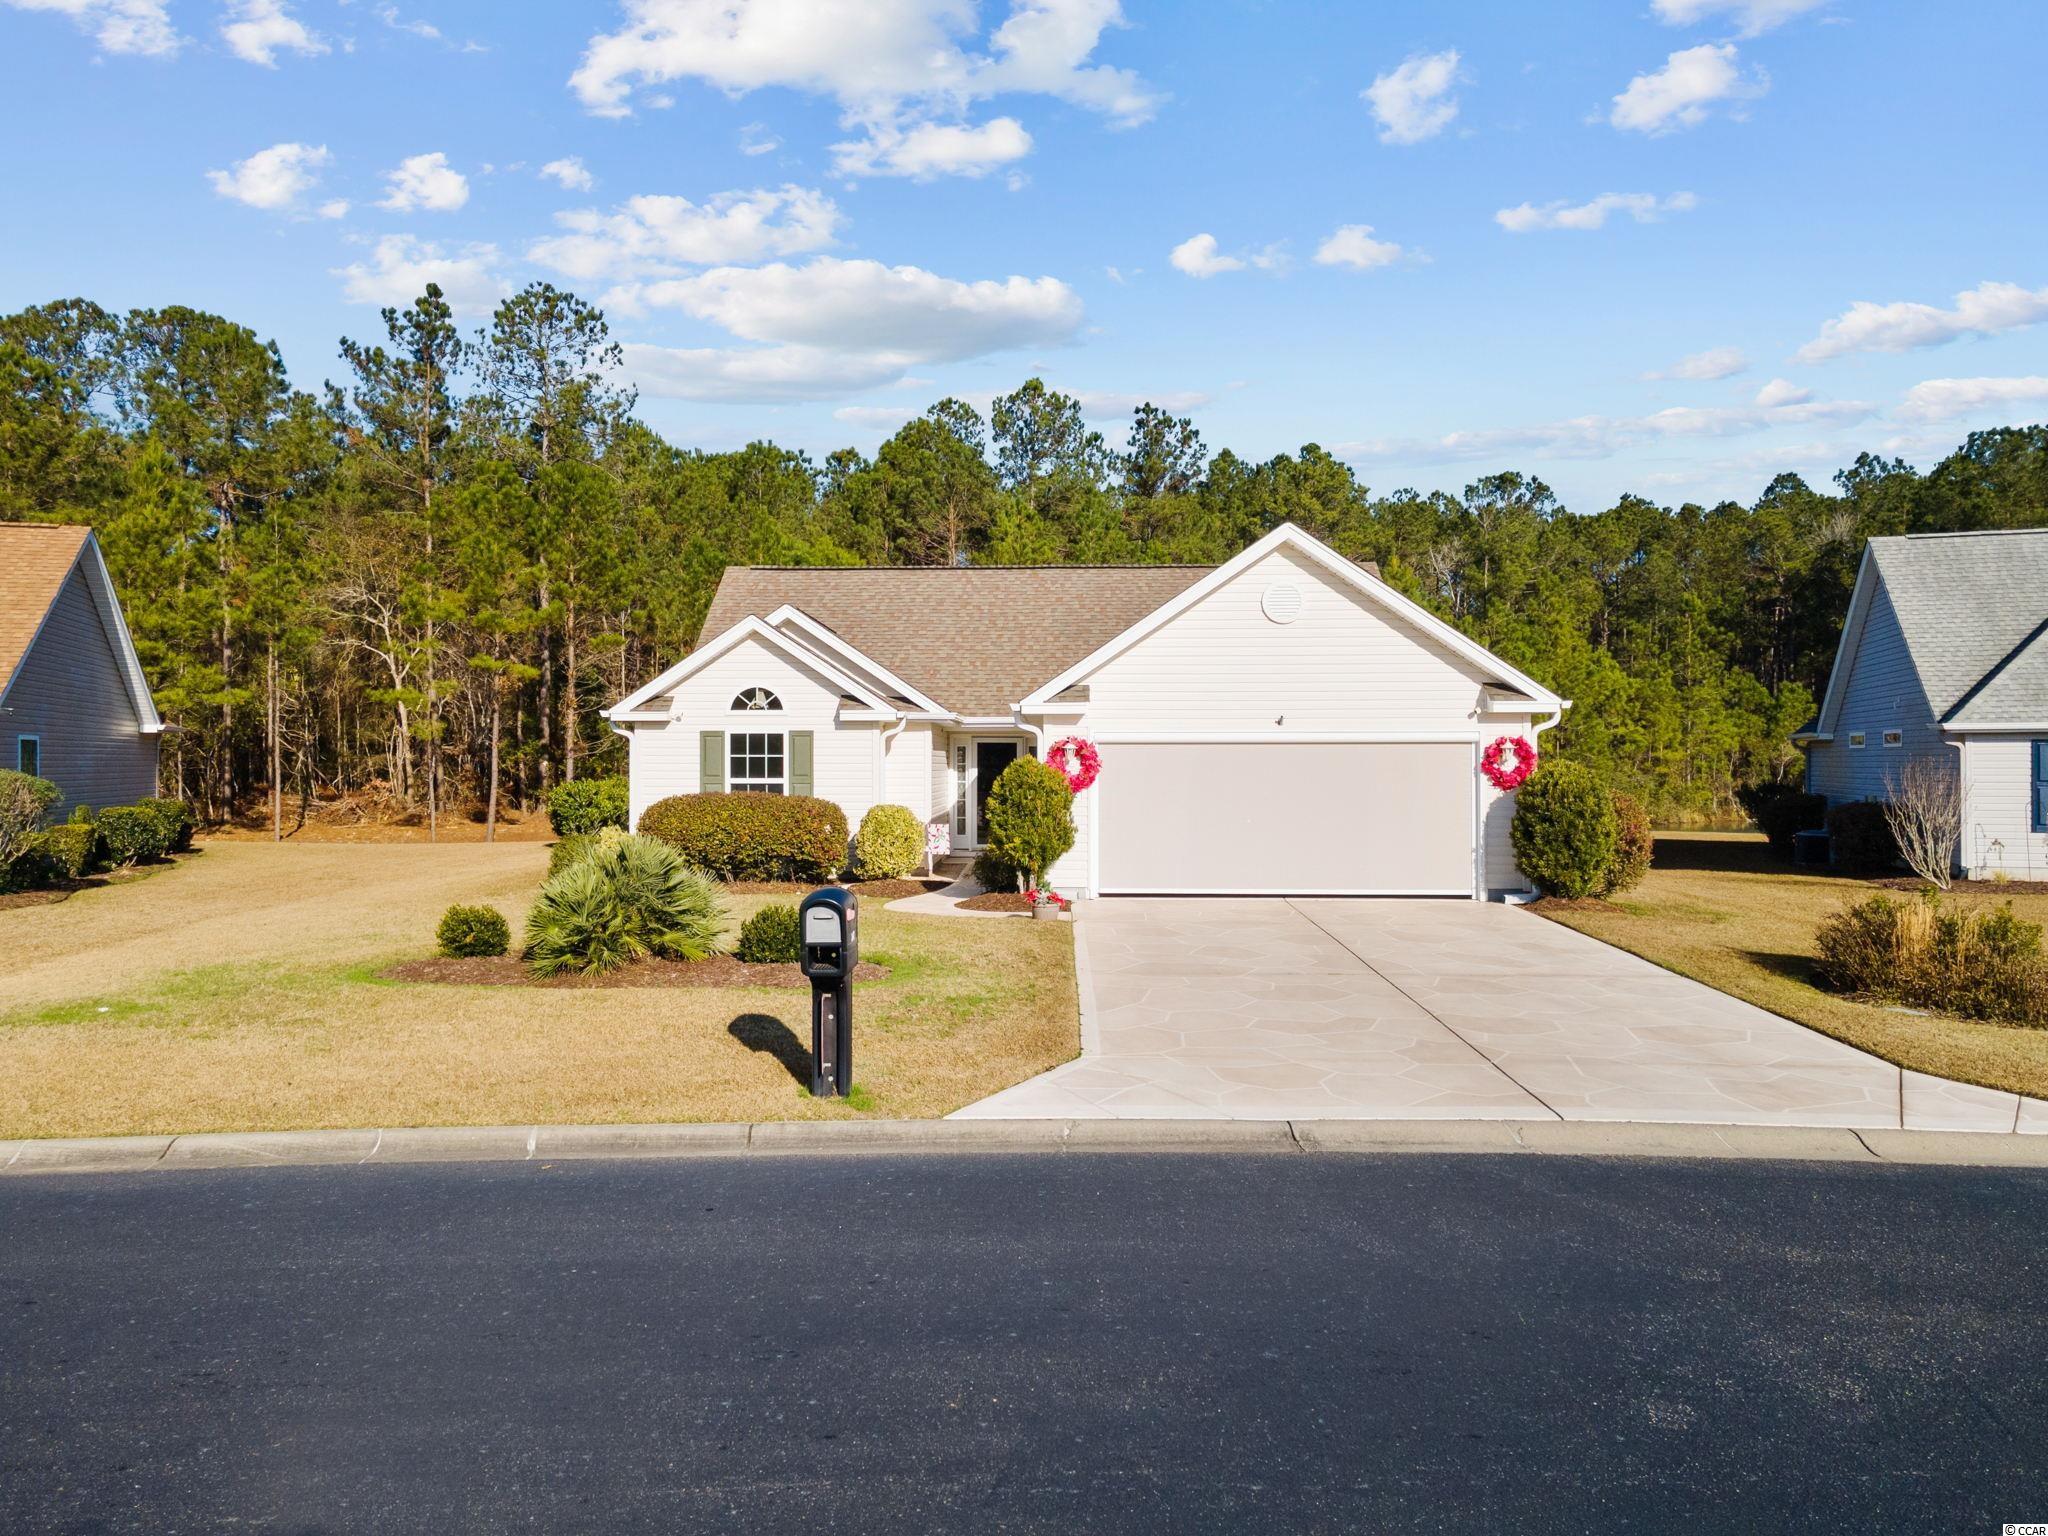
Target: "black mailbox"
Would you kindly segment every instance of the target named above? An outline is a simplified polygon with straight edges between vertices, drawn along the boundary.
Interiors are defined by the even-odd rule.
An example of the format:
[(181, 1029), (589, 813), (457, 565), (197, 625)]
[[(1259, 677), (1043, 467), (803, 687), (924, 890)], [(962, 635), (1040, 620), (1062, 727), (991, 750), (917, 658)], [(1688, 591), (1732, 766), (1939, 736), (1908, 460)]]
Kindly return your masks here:
[(799, 966), (813, 988), (813, 1093), (820, 1098), (847, 1094), (851, 1089), (852, 980), (858, 961), (858, 897), (846, 889), (830, 887), (815, 891), (804, 899), (799, 908), (800, 939)]

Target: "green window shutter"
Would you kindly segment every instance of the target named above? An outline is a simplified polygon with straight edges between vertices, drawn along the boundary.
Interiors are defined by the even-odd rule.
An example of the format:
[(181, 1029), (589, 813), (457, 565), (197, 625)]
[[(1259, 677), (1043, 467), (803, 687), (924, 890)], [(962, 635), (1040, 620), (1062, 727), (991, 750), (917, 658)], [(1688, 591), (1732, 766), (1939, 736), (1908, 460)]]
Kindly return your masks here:
[(814, 795), (814, 733), (810, 731), (794, 731), (789, 734), (789, 792), (794, 795), (809, 796)]
[(724, 789), (724, 752), (725, 740), (723, 731), (700, 731), (700, 792), (715, 793)]

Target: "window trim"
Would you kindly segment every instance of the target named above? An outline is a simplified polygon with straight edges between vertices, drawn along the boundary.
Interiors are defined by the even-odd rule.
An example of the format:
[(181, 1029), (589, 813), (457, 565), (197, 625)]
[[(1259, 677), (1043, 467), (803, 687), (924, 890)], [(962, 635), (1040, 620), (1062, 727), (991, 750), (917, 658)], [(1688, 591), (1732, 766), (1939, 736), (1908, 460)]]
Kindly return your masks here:
[[(16, 739), (16, 771), (35, 777), (41, 777), (41, 738), (39, 733), (18, 733)], [(33, 744), (34, 767), (24, 766), (24, 747)]]
[[(725, 734), (726, 793), (766, 793), (789, 795), (789, 733), (785, 731), (730, 731)], [(744, 760), (751, 757), (766, 757), (771, 755), (780, 760), (781, 770), (780, 776), (767, 775), (757, 776), (740, 771)], [(766, 750), (758, 753), (743, 749), (735, 756), (735, 742), (749, 737), (772, 738), (779, 744), (771, 753)]]
[(2048, 834), (2048, 738), (2037, 738), (2030, 741), (2031, 757), (2030, 790), (2030, 831), (2035, 834)]
[(1847, 747), (1851, 750), (1864, 750), (1866, 745), (1866, 732), (1856, 731), (1847, 734)]
[[(780, 713), (784, 711), (784, 706), (778, 694), (764, 686), (757, 685), (740, 690), (734, 697), (729, 707), (729, 713), (744, 715), (767, 713)], [(757, 693), (765, 697), (767, 703), (745, 703), (749, 696)]]
[(1881, 734), (1882, 745), (1889, 749), (1903, 747), (1903, 729), (1898, 727), (1884, 728)]

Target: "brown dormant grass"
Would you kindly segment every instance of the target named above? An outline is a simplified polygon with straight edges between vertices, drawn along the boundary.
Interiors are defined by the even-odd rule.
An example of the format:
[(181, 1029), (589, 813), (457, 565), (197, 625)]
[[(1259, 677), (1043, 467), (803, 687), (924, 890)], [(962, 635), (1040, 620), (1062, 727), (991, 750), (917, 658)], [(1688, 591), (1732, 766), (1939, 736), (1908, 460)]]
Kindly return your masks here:
[[(282, 845), (223, 840), (141, 881), (81, 893), (62, 903), (0, 912), (0, 1138), (326, 1127), (920, 1116), (940, 1115), (1078, 1054), (1078, 1026), (1068, 926), (903, 916), (871, 906), (863, 912), (864, 951), (892, 973), (857, 991), (856, 1104), (811, 1100), (798, 1083), (809, 1048), (809, 992), (767, 988), (560, 990), (394, 983), (379, 976), (393, 962), (432, 953), (432, 925), (450, 901), (490, 901), (518, 926), (546, 868), (544, 845)], [(732, 897), (734, 922), (770, 897)]]

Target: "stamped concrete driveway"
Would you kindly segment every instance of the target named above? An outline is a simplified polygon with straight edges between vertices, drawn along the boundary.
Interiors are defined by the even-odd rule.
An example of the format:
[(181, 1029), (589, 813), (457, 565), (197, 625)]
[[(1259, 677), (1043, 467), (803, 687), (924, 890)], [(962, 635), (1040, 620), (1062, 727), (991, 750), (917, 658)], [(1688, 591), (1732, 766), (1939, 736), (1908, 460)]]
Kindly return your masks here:
[(1496, 904), (1404, 900), (1128, 898), (1081, 903), (1075, 932), (1083, 1018), (1083, 1057), (957, 1112), (971, 1118), (1503, 1118), (2048, 1132), (2048, 1104), (1910, 1072), (1519, 909)]

